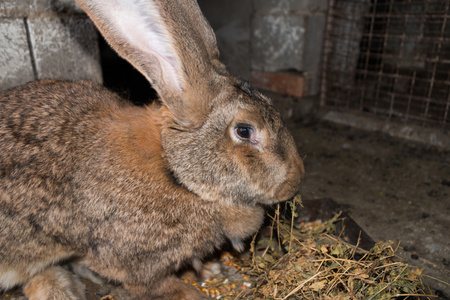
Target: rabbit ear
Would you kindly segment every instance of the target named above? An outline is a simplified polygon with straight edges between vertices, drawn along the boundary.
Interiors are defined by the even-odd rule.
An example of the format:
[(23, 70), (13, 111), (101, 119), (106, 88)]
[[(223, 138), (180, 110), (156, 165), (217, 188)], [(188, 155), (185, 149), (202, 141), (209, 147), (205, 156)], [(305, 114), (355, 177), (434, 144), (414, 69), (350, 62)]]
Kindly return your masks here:
[(121, 56), (127, 60), (147, 78), (158, 93), (177, 123), (187, 126), (194, 126), (203, 120), (209, 111), (209, 101), (211, 97), (211, 84), (208, 91), (208, 83), (221, 73), (226, 74), (225, 68), (218, 60), (219, 54), (214, 33), (203, 16), (195, 0), (76, 0), (93, 21), (108, 42)]

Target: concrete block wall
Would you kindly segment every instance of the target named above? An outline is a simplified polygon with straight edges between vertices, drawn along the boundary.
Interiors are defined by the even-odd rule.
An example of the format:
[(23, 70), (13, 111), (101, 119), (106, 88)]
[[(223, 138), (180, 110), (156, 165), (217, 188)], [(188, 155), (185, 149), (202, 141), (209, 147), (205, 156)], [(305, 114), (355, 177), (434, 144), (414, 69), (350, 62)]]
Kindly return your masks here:
[(253, 0), (254, 13), (252, 23), (252, 52), (251, 65), (252, 70), (272, 73), (289, 70), (297, 72), (298, 77), (303, 78), (304, 96), (317, 95), (320, 91), (320, 68), (325, 28), (326, 24), (327, 0)]
[[(232, 74), (251, 81), (260, 88), (298, 98), (318, 95), (320, 85), (320, 71), (327, 6), (327, 0), (236, 0), (220, 1), (198, 0), (199, 4), (215, 31), (222, 59), (227, 65)], [(102, 83), (102, 76), (96, 32), (92, 24), (73, 0), (0, 0), (0, 90), (19, 85), (31, 80), (47, 78), (78, 79), (88, 79)]]
[(245, 79), (250, 79), (255, 86), (271, 91), (296, 97), (304, 97), (318, 95), (320, 90), (321, 63), (323, 43), (328, 5), (328, 0), (236, 0), (220, 1), (198, 0), (200, 6), (215, 31), (222, 59), (233, 74)]
[(58, 78), (70, 80), (87, 79), (102, 83), (102, 74), (95, 27), (73, 0), (0, 0), (0, 90), (20, 85), (33, 80), (51, 78)]

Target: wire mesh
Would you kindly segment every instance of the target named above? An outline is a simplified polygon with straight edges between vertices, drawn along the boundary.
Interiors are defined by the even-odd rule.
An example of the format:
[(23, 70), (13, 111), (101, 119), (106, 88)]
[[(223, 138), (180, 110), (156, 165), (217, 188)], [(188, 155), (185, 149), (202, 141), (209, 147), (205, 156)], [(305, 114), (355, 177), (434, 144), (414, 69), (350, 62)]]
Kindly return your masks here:
[(417, 123), (426, 127), (440, 127), (445, 130), (449, 128), (450, 116), (450, 18), (449, 10), (450, 0), (331, 0), (325, 41), (322, 92), (322, 104), (331, 107), (362, 111), (407, 123)]

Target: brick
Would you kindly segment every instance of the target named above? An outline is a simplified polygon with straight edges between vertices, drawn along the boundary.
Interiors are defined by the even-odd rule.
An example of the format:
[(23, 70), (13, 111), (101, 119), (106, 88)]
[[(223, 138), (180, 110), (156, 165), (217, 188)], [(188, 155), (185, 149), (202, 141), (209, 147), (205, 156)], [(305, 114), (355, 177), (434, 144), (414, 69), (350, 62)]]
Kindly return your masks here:
[(300, 15), (280, 14), (274, 15), (255, 15), (253, 19), (252, 44), (251, 48), (252, 52), (252, 69), (270, 72), (289, 69), (303, 70), (303, 52), (304, 44), (305, 24), (304, 17)]
[(301, 73), (295, 72), (272, 72), (252, 71), (250, 78), (251, 83), (256, 87), (264, 90), (292, 96), (300, 98), (308, 95), (307, 86), (305, 78)]
[(0, 18), (0, 90), (2, 90), (23, 84), (34, 79), (33, 71), (29, 49), (27, 41), (25, 25), (23, 19), (18, 19)]
[(49, 17), (33, 18), (29, 20), (30, 37), (33, 49), (38, 77), (39, 79), (46, 78), (58, 78), (71, 80), (82, 79), (92, 80), (98, 82), (102, 82), (102, 77), (97, 40), (97, 35), (94, 26), (90, 20), (83, 16), (69, 16), (53, 17)]

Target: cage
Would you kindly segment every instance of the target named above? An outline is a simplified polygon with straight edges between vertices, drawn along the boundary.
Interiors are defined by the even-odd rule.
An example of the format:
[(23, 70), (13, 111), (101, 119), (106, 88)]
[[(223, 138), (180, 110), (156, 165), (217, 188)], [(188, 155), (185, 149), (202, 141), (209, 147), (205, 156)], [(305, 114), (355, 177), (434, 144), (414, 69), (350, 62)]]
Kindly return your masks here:
[(357, 111), (366, 114), (376, 115), (388, 120), (434, 128), (439, 128), (445, 131), (449, 129), (450, 116), (450, 28), (449, 11), (450, 1), (434, 0), (331, 0), (325, 37), (321, 104), (332, 109)]

